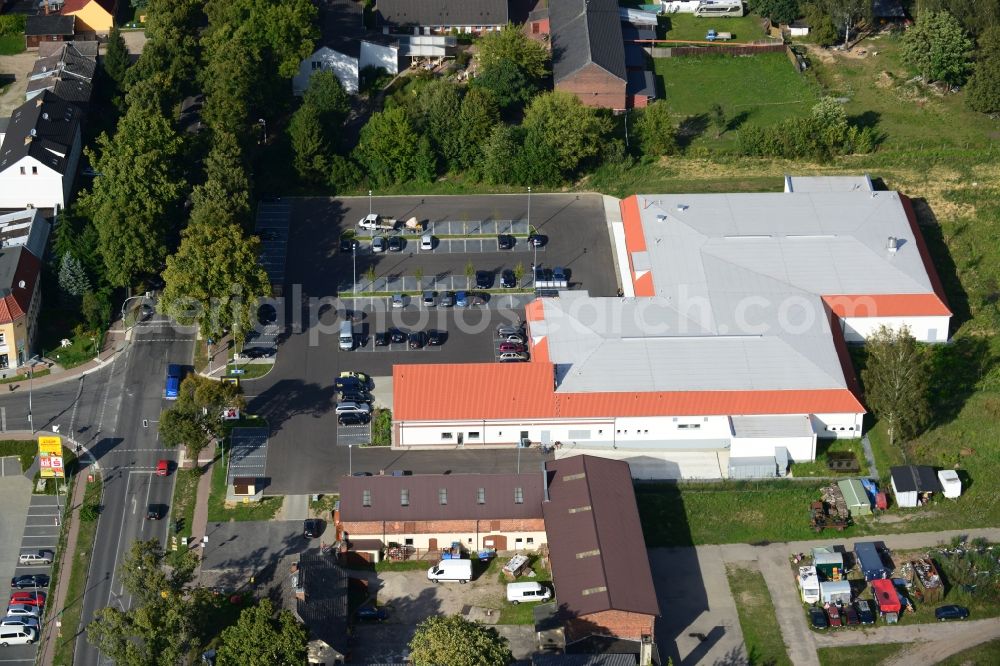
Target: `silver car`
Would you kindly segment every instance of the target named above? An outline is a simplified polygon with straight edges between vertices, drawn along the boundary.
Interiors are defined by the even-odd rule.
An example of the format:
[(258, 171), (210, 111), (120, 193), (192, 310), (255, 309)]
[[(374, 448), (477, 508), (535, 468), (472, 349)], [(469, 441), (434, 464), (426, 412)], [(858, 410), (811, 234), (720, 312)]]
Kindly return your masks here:
[(39, 618), (28, 615), (20, 616), (14, 615), (12, 616), (7, 616), (0, 619), (0, 626), (18, 626), (29, 627), (37, 630), (39, 627)]
[(33, 565), (38, 564), (47, 565), (52, 563), (53, 559), (53, 554), (51, 551), (43, 550), (25, 553), (21, 553), (19, 557), (19, 565)]
[(34, 606), (22, 604), (16, 604), (8, 606), (6, 614), (8, 617), (13, 616), (28, 616), (37, 618), (40, 614), (40, 609)]
[(386, 251), (386, 239), (381, 236), (377, 236), (372, 239), (371, 246), (372, 252), (377, 253), (381, 253)]

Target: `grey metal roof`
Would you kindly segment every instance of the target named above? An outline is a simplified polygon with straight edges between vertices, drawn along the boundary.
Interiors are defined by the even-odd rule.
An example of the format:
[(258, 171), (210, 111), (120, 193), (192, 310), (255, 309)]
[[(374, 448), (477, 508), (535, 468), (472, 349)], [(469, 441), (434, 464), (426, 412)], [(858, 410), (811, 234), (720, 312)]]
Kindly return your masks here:
[(553, 77), (556, 84), (591, 64), (597, 65), (624, 82), (627, 78), (622, 28), (617, 0), (558, 0), (550, 4), (550, 25), (553, 59)]
[(733, 479), (771, 478), (777, 476), (777, 462), (775, 457), (771, 456), (761, 456), (757, 457), (731, 457), (729, 460), (729, 477)]
[(930, 466), (912, 465), (898, 466), (890, 468), (891, 477), (895, 490), (899, 492), (940, 492), (942, 488), (934, 469)]
[(809, 417), (797, 415), (768, 415), (764, 416), (732, 416), (731, 420), (734, 436), (741, 438), (772, 438), (812, 436), (813, 432)]
[(785, 176), (785, 192), (842, 192), (861, 191), (870, 192), (875, 189), (868, 174), (860, 176)]
[(457, 2), (450, 0), (379, 0), (375, 8), (380, 24), (398, 26), (502, 26), (508, 22), (508, 0), (464, 0)]
[(52, 35), (73, 36), (75, 28), (75, 16), (65, 16), (52, 14), (48, 15), (42, 14), (37, 15), (30, 15), (26, 17), (25, 32), (25, 36), (47, 36)]
[(626, 94), (630, 96), (636, 96), (650, 98), (656, 98), (656, 87), (654, 75), (651, 71), (647, 70), (629, 69)]
[(39, 57), (33, 65), (29, 78), (33, 79), (40, 76), (46, 76), (59, 75), (79, 80), (92, 81), (96, 70), (96, 58), (90, 57), (83, 54), (71, 43), (64, 43), (60, 49), (44, 57)]
[(29, 209), (21, 211), (0, 215), (0, 246), (5, 247), (24, 246), (38, 258), (42, 258), (44, 253), (49, 233), (50, 224), (41, 214), (38, 209)]
[(44, 92), (15, 109), (0, 151), (0, 171), (6, 170), (25, 157), (31, 156), (46, 166), (62, 174), (66, 171), (68, 158), (78, 134), (81, 112), (79, 108), (48, 91)]

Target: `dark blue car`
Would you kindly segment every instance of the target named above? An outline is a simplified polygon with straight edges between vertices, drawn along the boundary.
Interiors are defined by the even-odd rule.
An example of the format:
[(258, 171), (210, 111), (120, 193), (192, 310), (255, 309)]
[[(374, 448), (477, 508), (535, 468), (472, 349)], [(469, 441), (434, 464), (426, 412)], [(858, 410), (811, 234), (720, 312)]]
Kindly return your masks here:
[(179, 387), (184, 375), (184, 371), (182, 365), (173, 364), (168, 365), (165, 386), (164, 397), (169, 400), (174, 400), (178, 398), (179, 392)]

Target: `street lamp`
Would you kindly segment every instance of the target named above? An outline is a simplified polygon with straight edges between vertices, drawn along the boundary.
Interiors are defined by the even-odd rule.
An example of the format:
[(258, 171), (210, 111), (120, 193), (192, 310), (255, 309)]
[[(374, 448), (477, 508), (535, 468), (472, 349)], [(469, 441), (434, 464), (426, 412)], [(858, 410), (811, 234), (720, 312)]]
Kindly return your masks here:
[(32, 399), (33, 377), (33, 367), (35, 362), (40, 359), (37, 354), (28, 360), (29, 370), (29, 393), (28, 416), (29, 425), (32, 435), (35, 433), (32, 410)]
[(356, 257), (356, 253), (358, 242), (356, 241), (352, 240), (352, 262), (353, 272), (352, 289), (352, 293), (356, 296), (357, 292), (356, 288), (357, 284)]
[(352, 450), (353, 446), (354, 445), (350, 444), (348, 445), (349, 451), (349, 476), (353, 476), (352, 457)]
[(263, 135), (263, 143), (265, 144), (267, 143), (266, 122), (265, 118), (258, 118), (258, 124), (262, 127)]
[[(532, 241), (533, 254), (532, 277), (533, 290), (537, 288), (535, 273), (537, 266), (537, 245)], [(530, 210), (531, 212), (531, 189), (530, 185), (527, 189), (528, 193), (528, 198), (527, 219), (529, 227), (529, 239), (531, 235)]]
[[(129, 301), (136, 299), (145, 299), (150, 298), (151, 292), (148, 291), (141, 295), (132, 296), (128, 298), (123, 302), (121, 310), (121, 315), (123, 322), (123, 326), (125, 326), (125, 319), (126, 307)], [(125, 327), (126, 333), (132, 327)]]
[(369, 204), (369, 216), (371, 215), (373, 211), (372, 202), (372, 190), (370, 189), (368, 190)]

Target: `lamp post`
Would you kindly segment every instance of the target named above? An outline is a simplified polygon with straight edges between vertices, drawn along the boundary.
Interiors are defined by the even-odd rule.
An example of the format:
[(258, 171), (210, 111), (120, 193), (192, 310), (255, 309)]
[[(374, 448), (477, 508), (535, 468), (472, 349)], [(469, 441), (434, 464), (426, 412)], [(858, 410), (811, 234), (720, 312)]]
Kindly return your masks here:
[(29, 393), (28, 416), (29, 425), (32, 435), (36, 432), (35, 431), (33, 420), (32, 397), (33, 379), (33, 368), (34, 364), (39, 358), (37, 354), (28, 359), (29, 371)]
[(128, 298), (123, 302), (121, 310), (121, 315), (125, 329), (126, 334), (131, 327), (125, 326), (125, 319), (126, 307), (129, 301), (136, 299), (145, 299), (151, 297), (151, 292), (148, 291), (141, 295), (132, 296)]
[(356, 297), (357, 291), (356, 287), (357, 285), (356, 254), (357, 246), (358, 245), (357, 241), (352, 240), (352, 261), (353, 273), (352, 288), (352, 292)]
[(368, 190), (369, 206), (369, 214), (370, 216), (373, 212), (372, 201), (372, 190), (370, 189)]
[(352, 452), (353, 444), (349, 444), (348, 446), (349, 450), (349, 475), (353, 475), (352, 458)]
[[(537, 245), (532, 241), (533, 254), (532, 273), (532, 281), (533, 289), (537, 289), (536, 279), (535, 276), (537, 265)], [(528, 193), (528, 200), (527, 219), (529, 227), (529, 238), (531, 238), (531, 225), (530, 221), (531, 203), (531, 189), (530, 185), (527, 189)]]
[(267, 143), (266, 122), (265, 118), (258, 118), (258, 124), (262, 127), (263, 135), (263, 143), (265, 144)]

